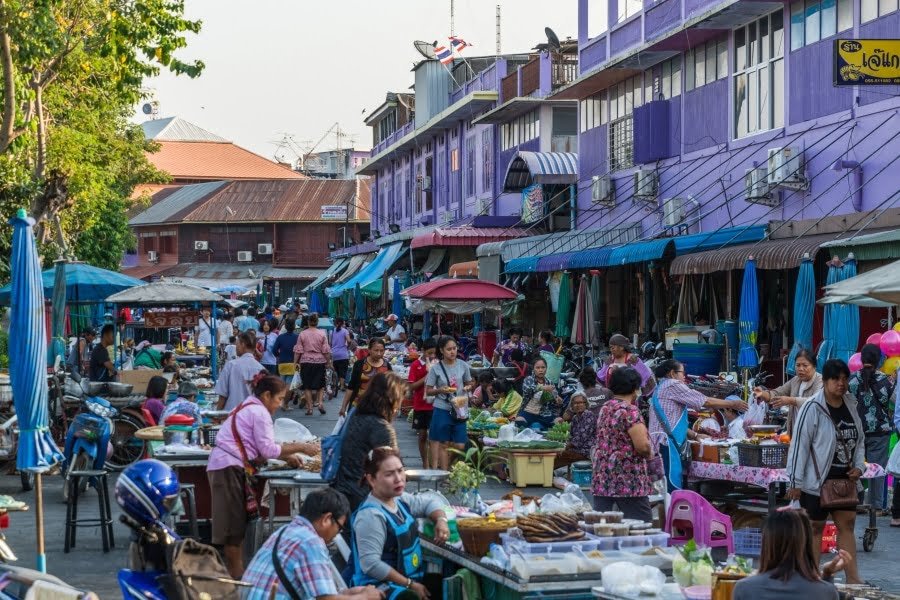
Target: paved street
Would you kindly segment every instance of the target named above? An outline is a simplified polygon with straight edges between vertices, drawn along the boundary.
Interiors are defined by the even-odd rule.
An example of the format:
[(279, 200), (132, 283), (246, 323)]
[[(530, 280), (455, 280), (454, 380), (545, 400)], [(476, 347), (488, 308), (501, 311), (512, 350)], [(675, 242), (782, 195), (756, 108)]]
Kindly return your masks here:
[[(87, 528), (79, 530), (78, 547), (67, 555), (63, 553), (65, 506), (61, 501), (61, 477), (48, 477), (45, 482), (45, 511), (47, 559), (50, 572), (73, 585), (93, 590), (103, 599), (121, 597), (116, 581), (117, 571), (126, 565), (127, 529), (116, 523), (116, 548), (106, 555), (102, 553), (99, 529)], [(873, 553), (860, 553), (860, 570), (865, 579), (888, 590), (900, 591), (900, 572), (897, 568), (897, 550), (900, 546), (900, 529), (888, 527), (888, 518), (879, 519), (880, 531)], [(9, 543), (18, 555), (22, 566), (33, 567), (35, 558), (35, 524), (33, 512), (12, 514), (10, 528), (6, 533)], [(318, 435), (327, 435), (333, 427), (337, 417), (338, 403), (334, 400), (328, 403), (329, 415), (306, 417), (302, 411), (294, 410), (284, 415), (300, 420)], [(420, 465), (414, 435), (408, 423), (401, 421), (396, 424), (405, 463), (411, 467)], [(33, 493), (19, 494), (19, 478), (10, 476), (0, 478), (0, 493), (12, 495), (29, 503), (33, 503)], [(79, 511), (97, 515), (96, 497), (92, 492), (79, 503)], [(500, 485), (485, 486), (487, 499), (499, 495)], [(540, 488), (529, 489), (530, 495), (546, 493)], [(858, 522), (858, 535), (862, 534), (864, 524), (860, 518)], [(113, 499), (113, 513), (118, 517), (118, 508)]]

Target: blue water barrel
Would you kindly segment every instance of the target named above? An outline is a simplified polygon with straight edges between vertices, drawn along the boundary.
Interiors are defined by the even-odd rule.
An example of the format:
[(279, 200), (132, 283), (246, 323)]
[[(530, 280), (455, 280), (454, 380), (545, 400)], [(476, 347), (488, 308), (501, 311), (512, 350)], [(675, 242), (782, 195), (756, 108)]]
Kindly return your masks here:
[(673, 343), (673, 357), (684, 365), (686, 374), (696, 375), (719, 374), (722, 360), (725, 344), (688, 343)]

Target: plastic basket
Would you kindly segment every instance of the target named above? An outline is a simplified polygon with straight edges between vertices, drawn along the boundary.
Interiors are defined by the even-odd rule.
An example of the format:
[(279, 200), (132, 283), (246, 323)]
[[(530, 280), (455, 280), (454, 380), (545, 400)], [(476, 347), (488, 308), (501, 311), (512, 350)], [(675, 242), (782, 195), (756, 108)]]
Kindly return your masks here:
[(216, 438), (220, 427), (204, 427), (200, 429), (201, 433), (202, 439), (204, 445), (212, 446), (216, 446)]
[(756, 528), (744, 528), (733, 531), (733, 535), (735, 554), (746, 556), (758, 557), (761, 553), (762, 534), (760, 529)]
[(738, 457), (740, 466), (763, 468), (785, 468), (787, 464), (788, 452), (789, 445), (783, 444), (755, 445), (757, 444), (738, 443)]

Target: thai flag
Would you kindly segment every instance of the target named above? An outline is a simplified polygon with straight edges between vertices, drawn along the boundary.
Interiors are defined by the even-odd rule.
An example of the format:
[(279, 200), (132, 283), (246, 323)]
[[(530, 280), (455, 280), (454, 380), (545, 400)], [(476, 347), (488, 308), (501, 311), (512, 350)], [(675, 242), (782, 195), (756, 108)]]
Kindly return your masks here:
[(449, 39), (452, 48), (456, 53), (460, 53), (467, 47), (473, 45), (466, 42), (462, 38), (451, 36), (447, 39)]
[(453, 51), (450, 49), (442, 45), (440, 45), (435, 47), (435, 53), (436, 57), (442, 64), (446, 65), (453, 62)]

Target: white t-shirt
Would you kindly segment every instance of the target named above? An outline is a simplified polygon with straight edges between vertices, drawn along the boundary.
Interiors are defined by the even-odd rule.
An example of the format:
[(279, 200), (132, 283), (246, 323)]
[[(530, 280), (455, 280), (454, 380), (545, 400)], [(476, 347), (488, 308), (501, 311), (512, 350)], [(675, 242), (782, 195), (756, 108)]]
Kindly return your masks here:
[(218, 343), (221, 345), (229, 345), (231, 336), (234, 336), (234, 326), (229, 320), (224, 320), (217, 323), (217, 327)]
[(211, 330), (211, 318), (208, 318), (201, 315), (196, 329), (197, 333), (197, 345), (203, 347), (209, 347), (212, 345)]
[(396, 325), (388, 329), (386, 335), (391, 340), (392, 344), (394, 350), (401, 350), (404, 344), (400, 339), (402, 335), (406, 334), (406, 332), (402, 325), (398, 323)]

